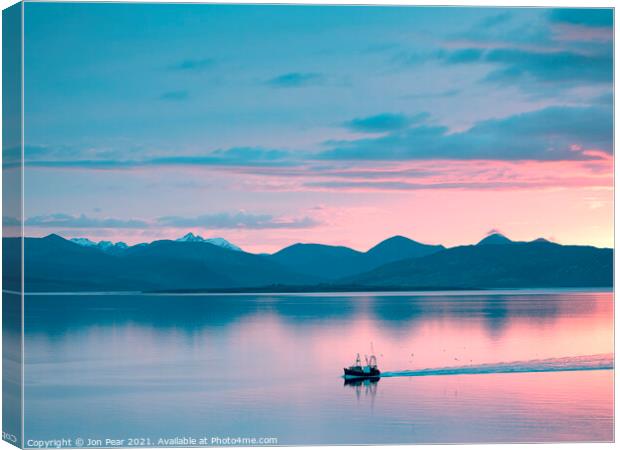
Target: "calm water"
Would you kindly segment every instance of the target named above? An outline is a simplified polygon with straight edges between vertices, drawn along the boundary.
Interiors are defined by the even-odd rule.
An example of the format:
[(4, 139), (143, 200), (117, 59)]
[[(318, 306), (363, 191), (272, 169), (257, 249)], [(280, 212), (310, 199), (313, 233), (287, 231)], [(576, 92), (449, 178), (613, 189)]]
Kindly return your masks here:
[[(190, 437), (276, 437), (279, 444), (552, 441), (609, 441), (613, 439), (613, 370), (554, 371), (567, 361), (581, 361), (586, 354), (611, 362), (613, 347), (613, 294), (609, 292), (518, 292), (278, 295), (188, 296), (74, 295), (30, 296), (26, 297), (25, 439), (92, 438), (149, 438), (154, 445), (159, 438)], [(372, 340), (382, 370), (396, 373), (406, 370), (485, 364), (490, 369), (523, 360), (527, 371), (540, 365), (532, 359), (565, 358), (544, 372), (465, 374), (388, 377), (375, 384), (345, 385), (340, 376), (344, 365), (349, 365), (357, 352), (368, 352)]]

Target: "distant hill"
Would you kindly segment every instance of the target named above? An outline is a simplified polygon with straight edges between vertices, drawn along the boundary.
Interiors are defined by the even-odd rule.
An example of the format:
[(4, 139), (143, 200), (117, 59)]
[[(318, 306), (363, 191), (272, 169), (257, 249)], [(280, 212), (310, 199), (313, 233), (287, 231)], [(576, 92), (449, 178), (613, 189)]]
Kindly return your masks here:
[(451, 248), (424, 257), (408, 259), (390, 263), (365, 273), (343, 279), (341, 283), (371, 286), (398, 286), (468, 288), (577, 287), (609, 287), (613, 285), (613, 250), (584, 246), (563, 246), (546, 241), (520, 242), (513, 242), (505, 238), (487, 238), (477, 245)]
[(3, 280), (2, 290), (13, 291), (21, 291), (22, 287), (21, 270), (22, 265), (21, 242), (21, 238), (3, 238), (2, 258), (3, 264), (2, 274)]
[(360, 252), (347, 247), (316, 244), (303, 244), (299, 243), (285, 248), (268, 257), (270, 259), (289, 268), (294, 271), (327, 280), (332, 280), (370, 270), (390, 262), (402, 259), (427, 255), (445, 249), (440, 245), (426, 245), (401, 236), (395, 236), (381, 242), (366, 252)]
[[(26, 238), (24, 242), (25, 292), (38, 291), (83, 291), (104, 290), (140, 290), (140, 283), (123, 274), (123, 269), (115, 256), (106, 253), (96, 246), (86, 246), (75, 243), (53, 234), (43, 238)], [(3, 245), (12, 240), (4, 238)]]
[(411, 258), (429, 255), (445, 249), (444, 245), (430, 245), (421, 243), (402, 236), (394, 236), (381, 242), (366, 252), (367, 258), (372, 261), (372, 264), (377, 266), (406, 258)]
[(257, 286), (277, 283), (288, 284), (307, 284), (317, 282), (314, 278), (297, 274), (261, 256), (238, 251), (232, 251), (209, 243), (197, 242), (156, 241), (149, 244), (141, 244), (127, 248), (122, 254), (108, 254), (97, 246), (84, 246), (55, 235), (51, 235), (44, 238), (25, 238), (25, 279), (26, 291), (94, 291), (117, 290), (160, 290), (180, 288), (197, 288)]
[(499, 233), (495, 233), (488, 235), (480, 241), (477, 245), (501, 245), (510, 244), (514, 242), (503, 235)]
[[(395, 290), (410, 288), (442, 289), (553, 287), (611, 287), (613, 282), (613, 250), (584, 246), (564, 246), (540, 239), (530, 242), (515, 242), (501, 235), (490, 235), (477, 244), (450, 248), (422, 244), (400, 236), (395, 236), (380, 243), (365, 253), (344, 247), (315, 244), (295, 244), (271, 255), (257, 255), (197, 239), (163, 240), (126, 247), (118, 246), (112, 252), (108, 243), (76, 243), (53, 234), (43, 238), (28, 238), (24, 240), (25, 262), (25, 286), (27, 292), (126, 291), (220, 291), (240, 292), (252, 288), (262, 291), (311, 291), (378, 289)], [(6, 287), (19, 287), (21, 281), (13, 260), (18, 262), (21, 249), (18, 238), (3, 238)]]
[(367, 265), (363, 258), (364, 254), (347, 247), (316, 244), (307, 244), (297, 243), (281, 250), (272, 255), (266, 256), (269, 260), (274, 261), (297, 272), (303, 273), (324, 279), (334, 279), (360, 272), (360, 270), (370, 270), (371, 266)]

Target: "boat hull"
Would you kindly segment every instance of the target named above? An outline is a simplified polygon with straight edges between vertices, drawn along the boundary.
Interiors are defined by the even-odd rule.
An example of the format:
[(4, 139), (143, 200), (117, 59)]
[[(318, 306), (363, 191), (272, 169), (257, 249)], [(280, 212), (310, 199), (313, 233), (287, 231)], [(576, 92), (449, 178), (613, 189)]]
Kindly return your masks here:
[(345, 378), (376, 378), (380, 377), (381, 371), (375, 368), (372, 368), (366, 372), (361, 369), (349, 368), (344, 368), (344, 374)]
[(381, 377), (377, 376), (378, 377), (344, 377), (344, 385), (347, 386), (357, 387), (362, 386), (374, 386), (380, 381)]

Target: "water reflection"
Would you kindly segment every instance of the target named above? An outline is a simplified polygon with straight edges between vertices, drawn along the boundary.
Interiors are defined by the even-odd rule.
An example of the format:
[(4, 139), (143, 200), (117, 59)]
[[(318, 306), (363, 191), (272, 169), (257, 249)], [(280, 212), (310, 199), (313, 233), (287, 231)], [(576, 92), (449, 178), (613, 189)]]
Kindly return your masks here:
[(8, 434), (6, 439), (15, 444), (21, 442), (22, 392), (22, 322), (21, 318), (22, 304), (22, 299), (20, 295), (2, 292), (2, 312), (3, 316), (2, 327), (2, 390), (3, 400), (2, 429)]
[(567, 436), (580, 440), (611, 438), (612, 377), (603, 372), (536, 374), (495, 374), (388, 378), (373, 380), (341, 380), (342, 369), (357, 352), (364, 352), (373, 341), (382, 372), (596, 354), (613, 352), (613, 296), (609, 292), (479, 293), (308, 295), (166, 296), (27, 296), (26, 301), (26, 432), (32, 438), (78, 435), (137, 433), (147, 435), (160, 433), (164, 423), (168, 433), (203, 433), (207, 422), (210, 433), (270, 435), (282, 438), (280, 444), (452, 442), (559, 440)]
[(371, 409), (374, 409), (374, 405), (377, 392), (378, 384), (380, 380), (380, 377), (371, 377), (373, 378), (359, 379), (344, 379), (344, 386), (352, 389), (355, 393), (356, 398), (358, 402), (362, 399), (362, 394), (365, 399), (370, 399)]
[(525, 320), (541, 324), (552, 322), (558, 316), (592, 313), (598, 304), (601, 293), (560, 293), (544, 295), (545, 301), (541, 303), (539, 295), (505, 294), (488, 293), (483, 295), (465, 293), (457, 296), (390, 294), (386, 295), (366, 294), (305, 296), (301, 295), (256, 296), (252, 295), (213, 296), (115, 295), (27, 296), (25, 304), (28, 324), (33, 331), (49, 335), (63, 334), (70, 330), (95, 326), (134, 324), (163, 328), (174, 328), (191, 334), (202, 329), (227, 327), (254, 316), (273, 315), (283, 322), (298, 327), (309, 327), (329, 323), (347, 323), (364, 317), (371, 318), (393, 334), (406, 333), (430, 319), (445, 319), (457, 317), (464, 320), (481, 319), (490, 337), (498, 337), (509, 327), (511, 322)]

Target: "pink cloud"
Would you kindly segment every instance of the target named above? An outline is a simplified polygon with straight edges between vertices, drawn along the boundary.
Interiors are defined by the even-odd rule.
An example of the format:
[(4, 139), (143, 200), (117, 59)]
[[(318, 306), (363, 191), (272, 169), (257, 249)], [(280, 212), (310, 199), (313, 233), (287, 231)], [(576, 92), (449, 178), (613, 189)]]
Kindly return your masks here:
[(605, 42), (610, 42), (613, 38), (613, 31), (612, 27), (591, 27), (574, 24), (555, 24), (552, 28), (554, 39), (561, 41), (584, 42), (582, 41)]

